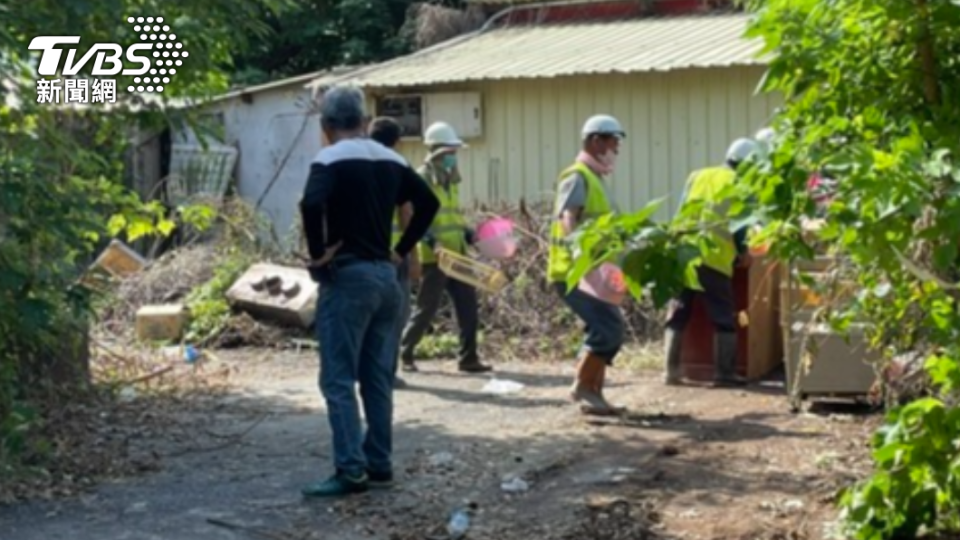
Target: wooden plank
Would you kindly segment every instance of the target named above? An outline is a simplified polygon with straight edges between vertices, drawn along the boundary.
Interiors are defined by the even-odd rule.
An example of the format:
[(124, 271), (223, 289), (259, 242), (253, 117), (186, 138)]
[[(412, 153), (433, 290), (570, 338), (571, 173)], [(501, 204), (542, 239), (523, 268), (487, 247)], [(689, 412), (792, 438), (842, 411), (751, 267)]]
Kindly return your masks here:
[(773, 371), (781, 362), (783, 354), (778, 336), (780, 335), (779, 320), (776, 312), (780, 278), (779, 264), (762, 256), (755, 256), (749, 271), (748, 294), (748, 311), (749, 322), (747, 338), (748, 347), (746, 376), (750, 379), (759, 379)]

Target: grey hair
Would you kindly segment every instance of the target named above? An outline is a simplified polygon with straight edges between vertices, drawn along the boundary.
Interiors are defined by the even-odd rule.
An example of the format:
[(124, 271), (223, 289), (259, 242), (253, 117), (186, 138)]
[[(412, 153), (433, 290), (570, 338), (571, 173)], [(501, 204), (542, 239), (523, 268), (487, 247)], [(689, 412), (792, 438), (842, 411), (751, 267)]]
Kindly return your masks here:
[(353, 130), (361, 127), (365, 116), (365, 97), (363, 91), (354, 86), (338, 85), (325, 91), (320, 106), (321, 123), (327, 129), (336, 131), (347, 130)]

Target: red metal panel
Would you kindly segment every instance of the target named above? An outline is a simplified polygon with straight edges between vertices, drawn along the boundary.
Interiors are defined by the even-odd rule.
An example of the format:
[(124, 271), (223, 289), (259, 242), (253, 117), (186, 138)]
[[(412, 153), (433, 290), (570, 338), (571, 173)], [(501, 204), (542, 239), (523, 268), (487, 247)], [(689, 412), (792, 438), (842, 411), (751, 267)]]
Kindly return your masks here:
[[(683, 376), (691, 381), (713, 381), (715, 373), (713, 355), (713, 343), (714, 329), (702, 300), (698, 297), (694, 303), (693, 314), (684, 334), (681, 361)], [(746, 310), (748, 305), (748, 288), (749, 270), (736, 268), (733, 281), (735, 301), (737, 310)], [(738, 351), (737, 370), (740, 375), (746, 375), (748, 363), (749, 328), (739, 327), (738, 332)]]
[(677, 15), (695, 13), (701, 12), (707, 10), (707, 3), (703, 0), (661, 0), (653, 4), (653, 10), (656, 15)]
[(647, 9), (644, 3), (633, 0), (615, 0), (613, 1), (566, 5), (518, 7), (496, 24), (503, 26), (576, 22), (603, 21), (629, 19), (645, 16), (674, 16), (707, 12), (722, 6), (729, 7), (728, 1), (683, 0), (658, 0)]
[(504, 26), (532, 24), (544, 24), (570, 22), (605, 21), (635, 18), (643, 13), (642, 4), (634, 1), (628, 2), (609, 2), (574, 5), (561, 5), (546, 7), (532, 7), (528, 9), (519, 9), (509, 14), (501, 23)]

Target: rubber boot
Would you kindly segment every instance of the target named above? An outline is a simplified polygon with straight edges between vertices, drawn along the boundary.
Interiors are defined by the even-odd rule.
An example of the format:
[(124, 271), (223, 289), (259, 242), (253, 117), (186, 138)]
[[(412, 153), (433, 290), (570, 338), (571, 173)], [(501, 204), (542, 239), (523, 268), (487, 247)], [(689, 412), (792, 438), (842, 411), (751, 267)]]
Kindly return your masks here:
[(614, 414), (622, 414), (626, 412), (627, 408), (624, 406), (611, 404), (606, 398), (603, 391), (605, 383), (605, 377), (608, 366), (605, 361), (602, 368), (598, 374), (594, 386), (595, 391), (600, 398), (606, 405), (607, 408)]
[(665, 336), (665, 365), (664, 384), (671, 386), (677, 386), (682, 383), (681, 368), (682, 348), (683, 332), (667, 329)]
[(595, 389), (600, 371), (604, 366), (603, 360), (587, 352), (580, 360), (577, 365), (577, 371), (575, 380), (570, 390), (570, 399), (581, 404), (581, 410), (584, 414), (603, 415), (611, 414), (608, 406)]
[(730, 332), (716, 332), (714, 338), (715, 386), (721, 387), (726, 386), (741, 386), (747, 383), (746, 379), (740, 376), (736, 372), (737, 348), (737, 337), (736, 333)]

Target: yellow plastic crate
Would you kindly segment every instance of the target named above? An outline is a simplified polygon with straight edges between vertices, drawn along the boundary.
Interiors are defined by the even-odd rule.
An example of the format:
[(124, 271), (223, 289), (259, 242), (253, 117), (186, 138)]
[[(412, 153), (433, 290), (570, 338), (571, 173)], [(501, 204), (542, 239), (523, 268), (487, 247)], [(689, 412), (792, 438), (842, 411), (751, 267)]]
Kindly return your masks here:
[(448, 276), (490, 293), (498, 293), (507, 285), (509, 281), (502, 271), (462, 255), (441, 248), (436, 250), (439, 268)]

